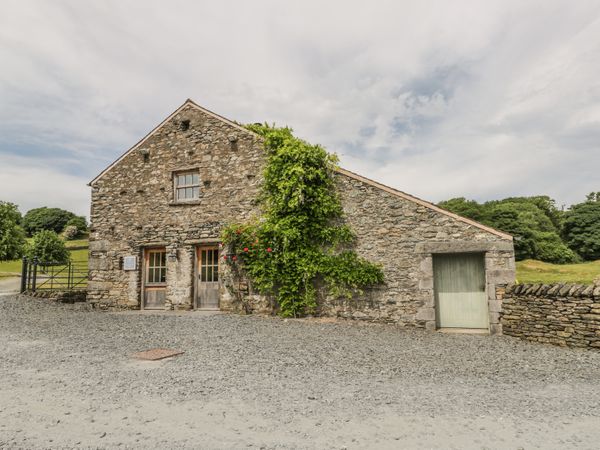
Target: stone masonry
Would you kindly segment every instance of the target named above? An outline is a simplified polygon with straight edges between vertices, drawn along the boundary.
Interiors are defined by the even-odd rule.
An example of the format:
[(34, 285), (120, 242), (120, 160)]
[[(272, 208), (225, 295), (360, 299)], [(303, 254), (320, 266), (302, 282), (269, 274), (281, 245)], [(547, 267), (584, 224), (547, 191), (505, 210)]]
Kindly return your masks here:
[(600, 350), (600, 285), (560, 284), (547, 285), (543, 284), (509, 285), (505, 290), (498, 289), (498, 297), (502, 302), (503, 308), (501, 320), (505, 334), (527, 340), (563, 346), (595, 348)]
[[(167, 249), (167, 268), (166, 309), (190, 309), (194, 307), (197, 245), (219, 242), (220, 231), (225, 224), (244, 221), (260, 215), (256, 201), (264, 162), (262, 142), (259, 136), (188, 101), (150, 134), (91, 182), (92, 196), (88, 301), (100, 308), (140, 308), (142, 295), (142, 270), (122, 271), (123, 256), (136, 255), (141, 266), (144, 249), (161, 246)], [(318, 314), (436, 329), (436, 320), (433, 281), (432, 254), (475, 252), (484, 254), (491, 333), (502, 332), (499, 316), (502, 304), (496, 297), (496, 288), (513, 281), (515, 268), (512, 239), (508, 236), (440, 209), (428, 203), (340, 168), (336, 177), (347, 221), (357, 236), (356, 249), (360, 255), (383, 266), (385, 283), (351, 299), (322, 299)], [(248, 281), (235, 276), (221, 260), (220, 275), (220, 309), (253, 312), (273, 312), (277, 304), (253, 291)], [(175, 202), (173, 192), (173, 174), (188, 169), (198, 170), (200, 177), (200, 198), (192, 202)]]

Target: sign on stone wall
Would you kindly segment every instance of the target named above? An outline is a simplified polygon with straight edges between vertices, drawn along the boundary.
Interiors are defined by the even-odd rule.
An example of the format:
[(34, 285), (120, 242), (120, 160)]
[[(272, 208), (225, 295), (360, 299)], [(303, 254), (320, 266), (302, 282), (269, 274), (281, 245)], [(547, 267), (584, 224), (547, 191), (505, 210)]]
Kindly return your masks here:
[(136, 270), (137, 268), (137, 256), (125, 256), (123, 259), (123, 270), (127, 271)]

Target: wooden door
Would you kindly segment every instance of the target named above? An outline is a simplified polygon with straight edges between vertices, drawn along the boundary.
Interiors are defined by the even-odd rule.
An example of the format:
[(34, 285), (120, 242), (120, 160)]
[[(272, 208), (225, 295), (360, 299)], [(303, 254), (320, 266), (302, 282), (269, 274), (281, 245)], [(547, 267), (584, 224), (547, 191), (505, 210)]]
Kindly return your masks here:
[(442, 255), (434, 255), (433, 259), (435, 296), (436, 300), (436, 316), (438, 327), (443, 328), (456, 328), (487, 329), (489, 324), (488, 305), (485, 289), (485, 267), (483, 254), (444, 254)]
[(145, 250), (144, 279), (144, 309), (163, 309), (165, 305), (166, 295), (166, 248), (155, 248)]
[(218, 247), (201, 247), (197, 250), (198, 265), (198, 285), (196, 304), (198, 309), (219, 309), (219, 252)]

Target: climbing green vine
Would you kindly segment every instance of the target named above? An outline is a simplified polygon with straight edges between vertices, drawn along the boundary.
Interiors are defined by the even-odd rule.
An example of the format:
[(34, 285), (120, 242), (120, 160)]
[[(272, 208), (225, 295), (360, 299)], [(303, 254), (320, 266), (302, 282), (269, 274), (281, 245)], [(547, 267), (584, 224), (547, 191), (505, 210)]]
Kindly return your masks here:
[(264, 216), (253, 223), (231, 224), (223, 230), (222, 239), (227, 250), (224, 258), (245, 272), (260, 293), (276, 296), (281, 316), (295, 317), (316, 312), (318, 292), (323, 289), (333, 296), (350, 295), (361, 288), (383, 282), (383, 274), (380, 267), (361, 258), (351, 249), (355, 238), (350, 228), (343, 223), (343, 210), (335, 186), (334, 173), (338, 159), (319, 145), (312, 145), (293, 136), (291, 128), (279, 128), (266, 125), (249, 125), (248, 128), (264, 138), (267, 162), (264, 172), (260, 200)]

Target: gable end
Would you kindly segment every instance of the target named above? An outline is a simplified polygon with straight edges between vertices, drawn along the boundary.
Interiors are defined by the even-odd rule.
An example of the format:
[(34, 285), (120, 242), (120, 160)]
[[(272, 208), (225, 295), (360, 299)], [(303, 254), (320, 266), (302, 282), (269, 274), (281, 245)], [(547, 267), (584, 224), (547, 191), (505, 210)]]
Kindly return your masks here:
[(259, 135), (247, 129), (242, 126), (217, 114), (198, 105), (189, 98), (185, 102), (145, 136), (133, 146), (107, 167), (98, 175), (87, 184), (91, 186), (95, 183), (122, 160), (131, 153), (141, 146), (168, 122), (179, 113), (187, 106), (191, 106), (200, 111), (239, 130), (258, 138), (262, 139)]

